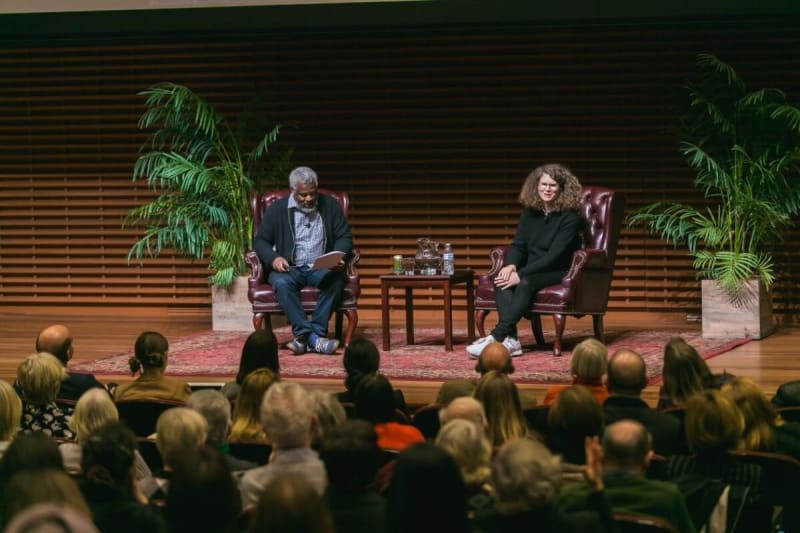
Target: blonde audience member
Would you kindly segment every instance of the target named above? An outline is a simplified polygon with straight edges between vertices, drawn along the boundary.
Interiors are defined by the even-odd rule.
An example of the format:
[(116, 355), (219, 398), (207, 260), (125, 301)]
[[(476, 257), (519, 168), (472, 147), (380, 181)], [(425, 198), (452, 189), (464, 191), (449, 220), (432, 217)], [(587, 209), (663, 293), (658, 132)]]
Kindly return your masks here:
[(14, 439), (19, 429), (22, 410), (22, 402), (11, 384), (3, 380), (0, 380), (0, 459), (10, 444)]
[[(570, 364), (570, 370), (572, 378), (572, 385), (582, 385), (588, 388), (598, 405), (602, 405), (609, 394), (603, 381), (607, 368), (607, 359), (608, 355), (606, 345), (594, 338), (588, 338), (576, 345), (572, 353)], [(543, 401), (543, 405), (552, 405), (557, 397), (569, 385), (557, 385), (549, 388)]]
[(490, 441), (494, 447), (500, 446), (507, 441), (514, 438), (523, 438), (536, 435), (529, 428), (523, 413), (518, 388), (507, 374), (495, 371), (489, 371), (481, 378), (475, 391), (475, 397), (483, 405), (488, 422)]
[(250, 373), (244, 380), (234, 408), (233, 419), (229, 438), (229, 442), (256, 442), (269, 444), (271, 439), (265, 433), (260, 419), (261, 403), (265, 392), (275, 383), (279, 381), (278, 375), (269, 369), (259, 369)]
[(186, 382), (169, 378), (164, 375), (168, 362), (168, 351), (169, 347), (167, 339), (159, 332), (145, 331), (136, 338), (134, 349), (134, 357), (129, 359), (129, 364), (132, 374), (141, 373), (133, 382), (120, 384), (114, 392), (114, 401), (125, 400), (156, 399), (186, 402), (192, 391)]
[(71, 409), (59, 407), (55, 402), (61, 383), (66, 376), (66, 370), (54, 356), (48, 353), (42, 352), (28, 356), (17, 368), (17, 382), (22, 394), (23, 409), (20, 427), (22, 432), (27, 433), (37, 431), (41, 431), (50, 436), (59, 439), (71, 439), (75, 436), (68, 426), (71, 413)]
[(207, 439), (208, 427), (205, 418), (195, 410), (184, 407), (175, 407), (165, 411), (159, 416), (156, 427), (156, 443), (165, 471), (171, 471), (182, 456), (191, 453), (204, 445)]

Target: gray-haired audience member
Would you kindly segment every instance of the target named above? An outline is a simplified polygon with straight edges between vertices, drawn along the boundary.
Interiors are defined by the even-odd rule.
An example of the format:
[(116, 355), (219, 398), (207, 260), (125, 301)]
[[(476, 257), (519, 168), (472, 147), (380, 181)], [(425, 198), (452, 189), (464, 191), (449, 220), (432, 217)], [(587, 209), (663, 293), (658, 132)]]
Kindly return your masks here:
[[(651, 447), (651, 437), (639, 421), (621, 420), (606, 427), (602, 438), (603, 456), (603, 477), (607, 496), (613, 512), (617, 513), (642, 514), (664, 519), (675, 527), (677, 531), (690, 533), (696, 531), (687, 509), (684, 497), (675, 484), (663, 481), (647, 479), (645, 473), (653, 453)], [(590, 489), (586, 484), (577, 483), (564, 488), (559, 499), (560, 510), (567, 512), (586, 508)]]
[(439, 411), (440, 427), (444, 425), (451, 420), (456, 419), (465, 419), (474, 423), (485, 430), (488, 428), (488, 423), (483, 405), (480, 401), (472, 397), (457, 397)]
[(253, 507), (258, 501), (264, 489), (278, 474), (289, 473), (304, 477), (320, 495), (324, 492), (327, 481), (325, 467), (318, 455), (311, 447), (312, 439), (317, 419), (315, 412), (315, 404), (310, 394), (297, 382), (279, 382), (272, 385), (266, 392), (262, 401), (261, 414), (262, 424), (267, 435), (272, 439), (273, 451), (270, 463), (264, 466), (249, 470), (243, 475), (241, 491), (244, 510)]
[(207, 445), (222, 452), (229, 469), (233, 471), (246, 470), (257, 467), (256, 463), (239, 459), (229, 454), (227, 441), (231, 426), (231, 405), (229, 400), (219, 391), (211, 389), (202, 389), (192, 393), (187, 403), (187, 407), (196, 410), (204, 417), (208, 425)]

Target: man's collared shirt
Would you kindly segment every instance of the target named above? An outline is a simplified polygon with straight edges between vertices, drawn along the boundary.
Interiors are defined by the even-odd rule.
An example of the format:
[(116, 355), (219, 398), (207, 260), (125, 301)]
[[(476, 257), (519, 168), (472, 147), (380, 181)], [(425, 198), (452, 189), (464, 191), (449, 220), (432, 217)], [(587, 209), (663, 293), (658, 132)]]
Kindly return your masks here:
[(288, 207), (292, 217), (294, 227), (295, 241), (294, 257), (292, 259), (293, 264), (297, 266), (311, 266), (316, 258), (324, 253), (324, 229), (320, 215), (317, 209), (310, 213), (306, 213), (299, 209), (298, 204), (293, 195), (289, 195)]

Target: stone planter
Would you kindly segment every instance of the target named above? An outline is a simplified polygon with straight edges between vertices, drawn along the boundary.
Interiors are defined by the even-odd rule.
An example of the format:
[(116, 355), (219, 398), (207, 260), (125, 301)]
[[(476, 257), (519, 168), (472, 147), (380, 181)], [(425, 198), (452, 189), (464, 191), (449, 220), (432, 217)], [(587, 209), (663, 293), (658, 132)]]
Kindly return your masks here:
[(252, 331), (252, 307), (248, 299), (248, 276), (240, 276), (234, 282), (229, 289), (223, 289), (217, 286), (212, 286), (212, 330), (217, 331)]
[(702, 280), (701, 284), (702, 296), (702, 337), (707, 338), (752, 338), (759, 339), (767, 336), (773, 332), (775, 327), (772, 314), (772, 304), (771, 293), (760, 280), (755, 278), (748, 281), (742, 297), (739, 301), (732, 301), (728, 294), (719, 287), (716, 281), (708, 280)]

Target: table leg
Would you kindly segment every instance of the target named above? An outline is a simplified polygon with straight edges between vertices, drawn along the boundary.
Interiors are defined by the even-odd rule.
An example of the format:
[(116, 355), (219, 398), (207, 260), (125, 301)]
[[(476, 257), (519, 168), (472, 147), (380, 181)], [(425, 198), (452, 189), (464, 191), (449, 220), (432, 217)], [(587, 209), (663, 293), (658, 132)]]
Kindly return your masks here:
[(446, 351), (453, 351), (452, 328), (452, 283), (448, 281), (443, 287), (444, 291), (444, 323), (445, 347)]
[(474, 305), (474, 288), (473, 281), (471, 278), (466, 284), (467, 315), (468, 336), (467, 343), (472, 342), (475, 338), (475, 328)]
[(405, 289), (405, 300), (406, 322), (406, 339), (407, 345), (414, 345), (414, 328), (413, 305), (413, 290), (410, 286)]
[(387, 282), (382, 281), (381, 286), (382, 323), (383, 343), (383, 351), (390, 351), (390, 328), (389, 297), (389, 286)]

